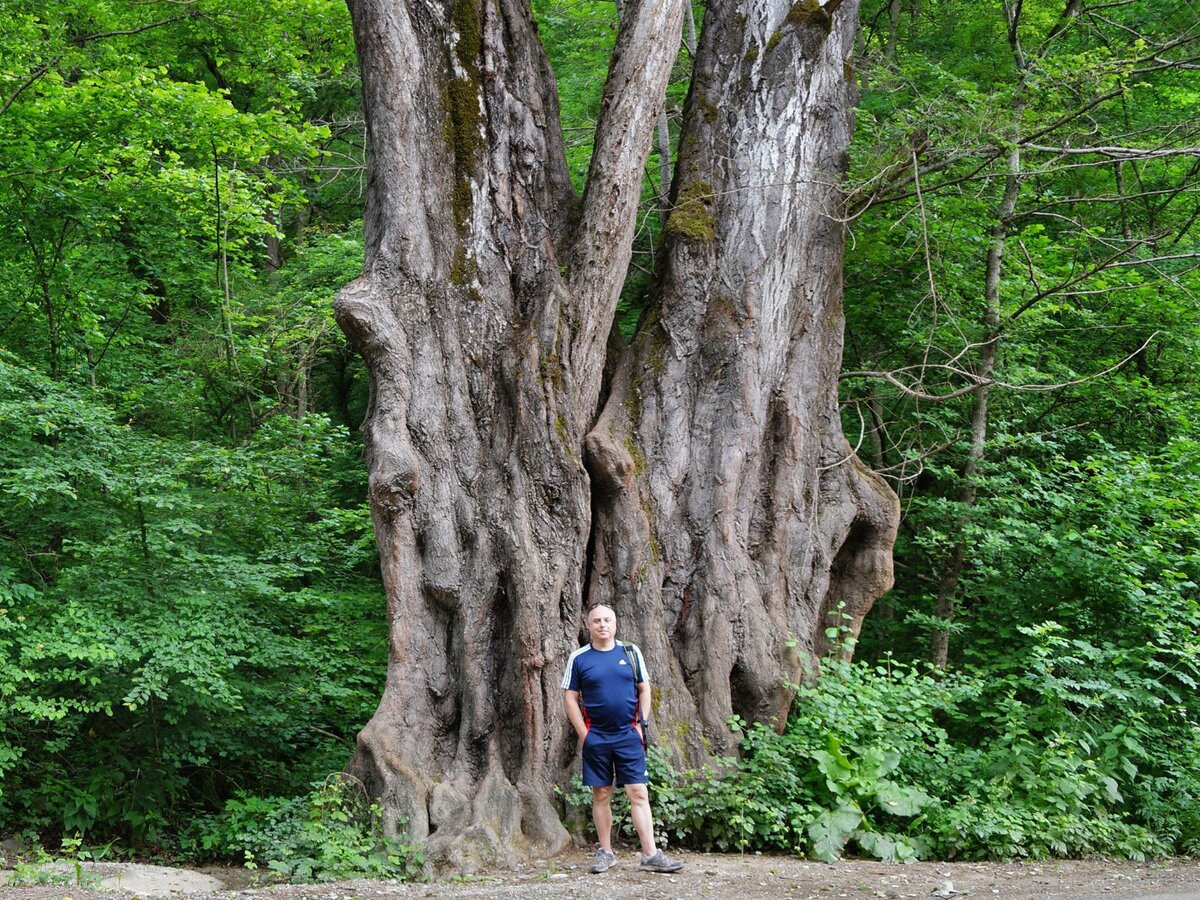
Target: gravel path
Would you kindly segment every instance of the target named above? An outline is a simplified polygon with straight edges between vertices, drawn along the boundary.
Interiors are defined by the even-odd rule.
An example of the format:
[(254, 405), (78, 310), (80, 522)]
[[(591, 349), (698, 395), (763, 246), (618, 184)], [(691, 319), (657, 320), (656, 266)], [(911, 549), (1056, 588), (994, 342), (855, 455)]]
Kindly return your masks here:
[(830, 865), (787, 857), (680, 853), (687, 867), (674, 876), (638, 872), (634, 853), (624, 853), (618, 866), (602, 877), (586, 874), (592, 855), (578, 851), (541, 864), (465, 880), (415, 884), (357, 881), (320, 885), (254, 885), (252, 872), (234, 869), (187, 870), (131, 864), (100, 864), (96, 871), (105, 881), (105, 890), (83, 889), (73, 884), (0, 889), (0, 900), (122, 900), (168, 896), (174, 900), (372, 900), (376, 898), (587, 898), (716, 898), (720, 900), (767, 898), (954, 898), (1020, 900), (1059, 898), (1066, 900), (1200, 900), (1200, 860), (1176, 859), (1146, 863), (1100, 860), (1060, 861), (1045, 863), (924, 863), (893, 865), (864, 861), (845, 861)]

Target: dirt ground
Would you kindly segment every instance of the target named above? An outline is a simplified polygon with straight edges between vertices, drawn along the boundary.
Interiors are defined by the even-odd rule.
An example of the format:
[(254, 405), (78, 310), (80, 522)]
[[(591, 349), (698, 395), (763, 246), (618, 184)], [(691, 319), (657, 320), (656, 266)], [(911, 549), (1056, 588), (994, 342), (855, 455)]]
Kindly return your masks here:
[(255, 884), (252, 873), (242, 870), (207, 869), (199, 873), (148, 866), (108, 864), (100, 873), (112, 887), (104, 890), (82, 889), (72, 884), (20, 888), (0, 887), (0, 900), (107, 900), (159, 897), (205, 900), (368, 900), (375, 898), (512, 898), (715, 898), (719, 900), (748, 900), (752, 898), (950, 898), (1025, 900), (1060, 898), (1075, 900), (1200, 900), (1200, 859), (1175, 859), (1143, 863), (1097, 860), (1038, 863), (922, 863), (894, 865), (862, 861), (843, 861), (833, 866), (789, 857), (679, 853), (686, 869), (670, 876), (638, 872), (634, 852), (623, 852), (617, 867), (601, 877), (587, 874), (592, 854), (578, 851), (544, 863), (463, 880), (416, 884), (358, 881), (309, 886)]

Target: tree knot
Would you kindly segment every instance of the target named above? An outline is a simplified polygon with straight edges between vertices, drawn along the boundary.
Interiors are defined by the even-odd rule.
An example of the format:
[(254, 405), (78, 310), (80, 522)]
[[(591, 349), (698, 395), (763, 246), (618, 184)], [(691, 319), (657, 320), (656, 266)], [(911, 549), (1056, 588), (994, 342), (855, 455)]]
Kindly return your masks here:
[(382, 455), (379, 463), (369, 480), (369, 489), (373, 506), (384, 514), (389, 521), (393, 520), (402, 513), (411, 508), (420, 484), (420, 466), (411, 453), (390, 452)]

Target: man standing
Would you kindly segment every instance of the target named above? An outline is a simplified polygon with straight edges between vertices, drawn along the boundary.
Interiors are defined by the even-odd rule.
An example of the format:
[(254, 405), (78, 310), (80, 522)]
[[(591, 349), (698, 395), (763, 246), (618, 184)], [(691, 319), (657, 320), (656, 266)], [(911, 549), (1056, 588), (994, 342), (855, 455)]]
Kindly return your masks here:
[(648, 776), (641, 732), (650, 710), (651, 690), (642, 655), (636, 646), (615, 641), (616, 621), (613, 609), (599, 604), (588, 611), (586, 623), (591, 642), (575, 651), (567, 662), (563, 683), (565, 711), (579, 738), (583, 764), (583, 781), (593, 791), (593, 818), (600, 846), (591, 872), (597, 874), (607, 871), (618, 861), (611, 847), (612, 805), (613, 782), (623, 784), (631, 806), (631, 817), (641, 845), (640, 869), (668, 874), (682, 869), (683, 863), (672, 860), (656, 847), (647, 787)]

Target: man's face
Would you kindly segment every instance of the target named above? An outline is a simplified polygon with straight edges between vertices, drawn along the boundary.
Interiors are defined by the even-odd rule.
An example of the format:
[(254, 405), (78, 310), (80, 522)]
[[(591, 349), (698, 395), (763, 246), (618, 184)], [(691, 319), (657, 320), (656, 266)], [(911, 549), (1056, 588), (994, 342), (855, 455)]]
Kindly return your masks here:
[(612, 609), (605, 606), (597, 606), (588, 613), (587, 624), (588, 633), (593, 642), (606, 642), (614, 637), (616, 628), (615, 614)]

